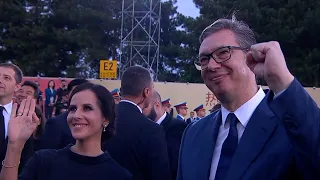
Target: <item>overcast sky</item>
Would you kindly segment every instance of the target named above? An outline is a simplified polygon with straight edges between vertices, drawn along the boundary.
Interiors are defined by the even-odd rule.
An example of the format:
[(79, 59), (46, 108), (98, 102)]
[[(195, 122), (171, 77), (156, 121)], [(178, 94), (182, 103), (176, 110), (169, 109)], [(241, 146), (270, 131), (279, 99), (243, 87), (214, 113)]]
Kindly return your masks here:
[(196, 8), (194, 2), (193, 4), (193, 0), (178, 0), (177, 7), (178, 5), (178, 12), (179, 12), (187, 16), (196, 17), (199, 15), (199, 9)]

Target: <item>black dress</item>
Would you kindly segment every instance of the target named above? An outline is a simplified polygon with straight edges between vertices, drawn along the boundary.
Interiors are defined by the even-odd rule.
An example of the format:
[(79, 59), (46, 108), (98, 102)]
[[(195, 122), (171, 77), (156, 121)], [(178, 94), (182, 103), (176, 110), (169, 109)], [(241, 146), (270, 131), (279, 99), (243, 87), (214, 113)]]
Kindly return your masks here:
[(125, 169), (115, 162), (108, 153), (105, 153), (96, 157), (83, 156), (75, 153), (70, 150), (71, 145), (68, 146), (60, 150), (41, 150), (35, 153), (33, 157), (27, 163), (19, 177), (19, 180), (107, 180), (128, 180), (132, 179), (130, 173)]

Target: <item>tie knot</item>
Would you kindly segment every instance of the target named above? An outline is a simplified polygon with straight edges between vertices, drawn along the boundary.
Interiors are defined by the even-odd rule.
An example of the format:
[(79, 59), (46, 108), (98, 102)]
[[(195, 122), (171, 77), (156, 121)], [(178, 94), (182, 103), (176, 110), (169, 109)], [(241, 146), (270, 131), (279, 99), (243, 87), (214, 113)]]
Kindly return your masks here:
[(230, 127), (236, 127), (238, 120), (235, 114), (233, 113), (229, 113), (227, 117), (227, 121), (228, 119), (230, 123)]

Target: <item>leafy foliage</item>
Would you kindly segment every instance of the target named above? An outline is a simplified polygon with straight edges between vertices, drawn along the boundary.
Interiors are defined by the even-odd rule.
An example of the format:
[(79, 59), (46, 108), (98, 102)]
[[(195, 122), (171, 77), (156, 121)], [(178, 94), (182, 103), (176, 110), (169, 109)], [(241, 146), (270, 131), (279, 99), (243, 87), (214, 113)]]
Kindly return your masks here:
[[(116, 0), (82, 0), (78, 1), (62, 0), (1, 0), (0, 5), (0, 62), (11, 61), (20, 66), (26, 75), (30, 76), (81, 77), (97, 78), (100, 59), (119, 58), (118, 50), (120, 45), (121, 11), (122, 1)], [(271, 0), (267, 1), (261, 0), (194, 0), (195, 5), (200, 9), (200, 16), (196, 18), (186, 17), (177, 12), (176, 0), (162, 1), (161, 14), (161, 31), (158, 81), (202, 82), (200, 74), (193, 66), (193, 62), (197, 57), (199, 45), (198, 38), (204, 28), (220, 17), (229, 17), (235, 12), (238, 19), (247, 22), (256, 34), (258, 42), (274, 40), (279, 41), (285, 55), (289, 69), (306, 86), (320, 86), (320, 74), (319, 61), (320, 55), (318, 31), (320, 27), (320, 2), (313, 0)], [(142, 33), (137, 32), (135, 36), (141, 36), (142, 40)]]

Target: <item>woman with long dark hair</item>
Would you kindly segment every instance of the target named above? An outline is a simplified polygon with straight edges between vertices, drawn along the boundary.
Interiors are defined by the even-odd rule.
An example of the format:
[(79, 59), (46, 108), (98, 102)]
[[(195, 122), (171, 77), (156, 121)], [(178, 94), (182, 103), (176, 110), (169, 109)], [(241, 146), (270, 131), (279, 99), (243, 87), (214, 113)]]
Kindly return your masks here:
[(45, 118), (48, 119), (52, 118), (52, 114), (55, 106), (56, 101), (56, 97), (55, 82), (52, 80), (51, 79), (48, 83), (48, 86), (46, 90), (45, 88)]
[[(115, 104), (112, 96), (108, 90), (102, 86), (89, 83), (85, 83), (78, 86), (72, 93), (70, 97), (69, 112), (67, 121), (73, 136), (76, 140), (75, 145), (70, 145), (60, 150), (40, 150), (31, 158), (20, 175), (18, 179), (29, 180), (59, 180), (63, 179), (78, 180), (86, 180), (90, 179), (95, 180), (126, 180), (131, 179), (130, 173), (115, 162), (108, 153), (101, 150), (101, 142), (107, 140), (115, 134)], [(13, 109), (9, 125), (9, 140), (7, 153), (5, 159), (2, 163), (3, 167), (0, 176), (0, 180), (17, 180), (19, 162), (22, 148), (27, 139), (32, 135), (39, 123), (39, 119), (35, 114), (35, 101), (29, 97), (22, 102), (17, 114)], [(15, 104), (13, 108), (18, 108)]]

